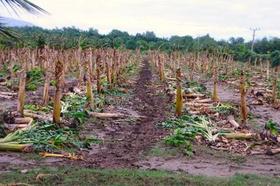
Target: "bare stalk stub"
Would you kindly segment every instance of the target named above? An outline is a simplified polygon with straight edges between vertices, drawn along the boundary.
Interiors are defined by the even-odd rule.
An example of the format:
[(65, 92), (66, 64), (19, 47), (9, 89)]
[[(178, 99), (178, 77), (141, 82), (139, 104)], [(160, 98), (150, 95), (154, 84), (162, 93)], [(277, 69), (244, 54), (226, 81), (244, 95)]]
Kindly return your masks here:
[(63, 86), (62, 88), (63, 83), (62, 81), (64, 74), (64, 67), (63, 63), (61, 59), (59, 59), (56, 61), (55, 72), (55, 78), (57, 82), (56, 85), (56, 89), (54, 101), (53, 118), (53, 122), (57, 124), (60, 124), (61, 118), (60, 120), (61, 114), (61, 106), (62, 90)]
[(182, 85), (181, 86), (182, 82), (182, 77), (181, 70), (179, 67), (176, 72), (176, 115), (179, 116), (182, 114), (183, 106), (183, 100)]

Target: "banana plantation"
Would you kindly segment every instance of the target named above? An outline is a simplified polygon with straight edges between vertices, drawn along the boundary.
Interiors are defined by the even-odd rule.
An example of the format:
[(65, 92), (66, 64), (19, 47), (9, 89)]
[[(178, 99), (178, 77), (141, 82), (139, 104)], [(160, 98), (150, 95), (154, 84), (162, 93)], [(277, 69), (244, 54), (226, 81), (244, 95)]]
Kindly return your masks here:
[[(108, 34), (103, 35), (92, 29), (85, 31), (72, 27), (60, 29), (45, 29), (37, 27), (7, 27), (0, 25), (0, 185), (280, 185), (280, 39), (261, 40), (246, 42), (240, 38), (232, 38), (228, 41), (218, 41), (208, 35), (194, 38), (190, 36), (174, 36), (168, 39), (158, 37), (152, 32), (133, 35), (114, 29)], [(45, 10), (34, 4), (24, 0), (4, 1), (0, 3), (13, 9), (20, 8), (29, 12), (48, 14)]]

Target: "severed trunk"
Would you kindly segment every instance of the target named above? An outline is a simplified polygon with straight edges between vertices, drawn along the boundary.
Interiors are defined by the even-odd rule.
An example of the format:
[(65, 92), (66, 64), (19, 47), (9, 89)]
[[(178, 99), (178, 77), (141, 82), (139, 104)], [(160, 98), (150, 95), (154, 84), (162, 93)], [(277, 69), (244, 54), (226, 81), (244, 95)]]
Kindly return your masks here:
[(18, 90), (18, 103), (17, 110), (22, 117), (24, 117), (24, 110), (25, 94), (26, 78), (26, 61), (24, 61), (23, 66), (23, 68), (21, 72), (20, 73), (19, 92)]
[[(88, 63), (86, 80), (86, 95), (88, 102), (89, 107), (90, 107), (92, 110), (94, 106), (93, 105), (93, 97), (92, 82), (93, 72), (92, 63), (92, 59), (90, 56), (90, 59)], [(90, 55), (92, 56), (91, 53)]]
[(82, 49), (80, 46), (77, 52), (77, 56), (78, 70), (78, 85), (77, 85), (79, 89), (80, 89), (83, 83), (83, 68), (81, 59), (82, 55), (81, 57), (82, 53), (81, 55), (82, 51)]
[(213, 68), (213, 73), (214, 87), (213, 92), (212, 99), (214, 102), (218, 102), (219, 101), (218, 92), (218, 84), (217, 71), (217, 67), (215, 64)]
[(113, 85), (112, 87), (112, 77), (111, 76), (112, 72), (111, 67), (109, 59), (110, 60), (109, 58), (108, 61), (106, 63), (106, 70), (107, 80), (109, 85), (109, 89), (112, 89)]
[(176, 116), (180, 116), (182, 114), (183, 106), (183, 100), (182, 85), (181, 86), (182, 80), (181, 70), (179, 67), (176, 72)]
[(48, 105), (49, 99), (49, 91), (50, 81), (50, 77), (48, 73), (49, 72), (46, 72), (44, 85), (43, 94), (43, 105)]
[(55, 78), (57, 82), (56, 85), (56, 89), (54, 101), (53, 118), (53, 122), (57, 124), (60, 124), (61, 120), (61, 107), (62, 89), (63, 88), (62, 86), (63, 82), (62, 81), (64, 74), (64, 67), (63, 63), (61, 59), (59, 59), (56, 61), (55, 68)]
[(101, 84), (101, 57), (99, 54), (96, 59), (96, 72), (97, 86), (97, 92), (100, 93), (102, 89)]
[(275, 70), (273, 78), (272, 91), (272, 103), (275, 104), (277, 100), (277, 86), (278, 72), (278, 67), (275, 67)]
[(267, 61), (266, 74), (266, 79), (269, 80), (270, 76), (270, 63), (271, 62)]
[(45, 72), (45, 79), (43, 93), (43, 105), (48, 105), (49, 99), (49, 94), (50, 78), (51, 74), (50, 73), (49, 66), (50, 68), (49, 61), (46, 61)]
[(117, 61), (115, 68), (115, 84), (118, 85), (120, 80), (120, 69), (122, 58), (121, 54), (119, 52), (118, 56)]
[(165, 80), (164, 69), (164, 61), (161, 61), (160, 66), (160, 80), (163, 81)]
[(247, 105), (246, 96), (247, 93), (245, 85), (245, 79), (243, 71), (241, 72), (240, 81), (240, 89), (241, 101), (240, 105), (241, 113), (241, 122), (244, 126), (246, 124), (248, 115)]
[(192, 60), (191, 58), (189, 62), (190, 62), (190, 74), (189, 72), (190, 76), (189, 78), (192, 82), (194, 78), (193, 79), (195, 67), (194, 66), (194, 61), (195, 59)]
[(112, 86), (114, 86), (116, 81), (116, 51), (114, 48), (112, 59), (113, 57), (112, 61), (111, 76), (111, 80)]

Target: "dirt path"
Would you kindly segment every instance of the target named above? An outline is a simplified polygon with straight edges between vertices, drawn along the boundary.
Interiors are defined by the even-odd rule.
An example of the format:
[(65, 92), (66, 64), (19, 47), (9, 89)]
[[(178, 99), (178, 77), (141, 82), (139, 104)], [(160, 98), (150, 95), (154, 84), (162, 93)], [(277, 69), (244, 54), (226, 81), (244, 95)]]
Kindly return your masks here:
[(137, 113), (141, 118), (131, 122), (120, 122), (112, 120), (104, 122), (103, 133), (105, 129), (104, 143), (92, 155), (87, 155), (87, 160), (92, 166), (103, 167), (111, 167), (115, 168), (120, 167), (135, 167), (134, 163), (138, 161), (144, 151), (151, 146), (157, 141), (167, 134), (164, 129), (159, 129), (156, 125), (158, 122), (164, 120), (167, 101), (164, 96), (161, 96), (157, 94), (158, 87), (156, 87), (156, 78), (152, 74), (150, 65), (146, 58), (143, 62), (138, 78), (133, 86), (133, 92), (132, 96), (122, 107), (123, 110), (129, 110)]

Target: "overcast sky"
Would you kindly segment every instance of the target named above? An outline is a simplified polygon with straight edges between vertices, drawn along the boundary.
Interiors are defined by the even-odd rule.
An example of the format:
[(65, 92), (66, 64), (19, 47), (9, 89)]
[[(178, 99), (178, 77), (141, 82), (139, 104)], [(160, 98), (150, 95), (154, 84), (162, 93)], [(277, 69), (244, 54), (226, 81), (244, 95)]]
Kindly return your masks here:
[[(279, 21), (280, 15), (280, 0), (30, 0), (34, 3), (47, 10), (52, 15), (42, 15), (38, 17), (31, 15), (23, 14), (17, 19), (22, 19), (30, 22), (36, 25), (49, 28), (68, 26), (75, 26), (84, 29), (92, 27), (98, 29), (100, 33), (106, 33), (113, 29), (117, 29), (127, 31), (132, 35), (138, 32), (153, 31), (160, 37), (168, 37), (172, 35), (188, 35), (197, 36), (204, 35), (208, 33), (217, 39), (227, 39), (231, 36), (235, 37), (240, 36), (250, 40), (252, 34), (249, 28), (258, 27), (262, 30), (257, 32), (257, 38), (275, 36), (280, 37), (280, 25)], [(16, 16), (8, 12), (2, 7), (0, 7), (1, 15), (8, 16)]]

